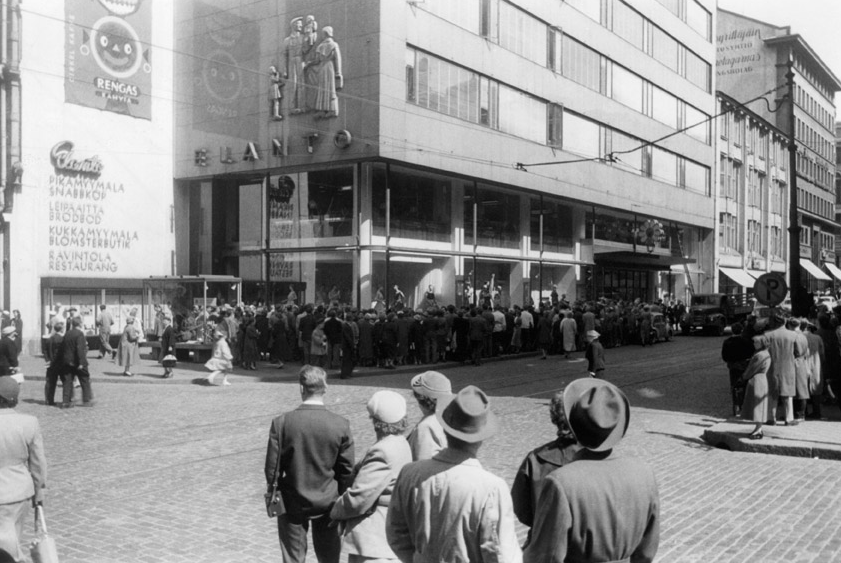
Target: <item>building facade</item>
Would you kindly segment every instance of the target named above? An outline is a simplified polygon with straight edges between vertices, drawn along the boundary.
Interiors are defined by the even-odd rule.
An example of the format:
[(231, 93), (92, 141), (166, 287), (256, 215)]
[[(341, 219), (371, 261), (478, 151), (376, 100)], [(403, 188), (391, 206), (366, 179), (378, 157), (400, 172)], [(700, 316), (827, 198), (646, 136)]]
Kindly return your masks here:
[(718, 232), (718, 244), (716, 262), (718, 266), (718, 291), (725, 293), (740, 293), (752, 290), (756, 278), (767, 272), (776, 272), (785, 275), (788, 269), (789, 162), (788, 139), (784, 133), (745, 106), (723, 93), (718, 92), (719, 108), (715, 134), (719, 177), (717, 196)]
[(20, 11), (22, 29), (19, 80), (25, 95), (19, 102), (21, 179), (8, 191), (4, 212), (6, 280), (9, 288), (4, 307), (22, 312), (24, 350), (40, 352), (40, 340), (56, 307), (64, 314), (75, 307), (89, 336), (96, 335), (95, 317), (101, 304), (111, 310), (120, 331), (131, 309), (142, 305), (142, 279), (152, 275), (166, 275), (174, 273), (174, 224), (172, 188), (173, 89), (172, 8), (166, 1), (130, 2), (69, 0), (28, 3)]
[(689, 289), (714, 289), (715, 205), (711, 184), (714, 156), (710, 118), (716, 112), (713, 72), (714, 2), (690, 0), (519, 1), (483, 0), (404, 2), (365, 0), (354, 2), (292, 0), (231, 7), (225, 3), (195, 0), (176, 3), (175, 192), (178, 273), (234, 274), (244, 278), (244, 299), (281, 302), (293, 294), (299, 302), (340, 302), (367, 308), (402, 303), (414, 307), (431, 291), (438, 302), (460, 304), (485, 300), (511, 305), (548, 298), (552, 289), (568, 297), (685, 298)]
[(835, 239), (838, 229), (835, 213), (836, 191), (835, 185), (834, 132), (835, 114), (834, 95), (841, 87), (841, 83), (800, 35), (792, 34), (790, 28), (778, 26), (719, 9), (717, 13), (717, 42), (719, 53), (716, 68), (719, 89), (741, 103), (766, 95), (771, 102), (749, 105), (761, 118), (773, 124), (789, 138), (793, 137), (796, 147), (795, 174), (789, 176), (796, 188), (793, 199), (796, 210), (799, 246), (789, 249), (799, 251), (799, 277), (803, 288), (812, 293), (825, 289), (833, 283), (825, 265), (836, 263)]

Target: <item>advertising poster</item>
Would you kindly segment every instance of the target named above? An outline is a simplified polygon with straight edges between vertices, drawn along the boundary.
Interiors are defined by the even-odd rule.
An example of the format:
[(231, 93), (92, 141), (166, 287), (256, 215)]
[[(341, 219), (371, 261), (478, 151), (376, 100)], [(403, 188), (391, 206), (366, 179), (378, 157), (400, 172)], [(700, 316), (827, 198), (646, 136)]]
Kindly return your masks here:
[(193, 84), (194, 90), (193, 125), (196, 130), (227, 135), (243, 139), (253, 139), (258, 132), (259, 101), (263, 96), (259, 88), (260, 76), (258, 61), (260, 50), (260, 28), (257, 22), (242, 17), (229, 11), (197, 2), (194, 9), (193, 53), (200, 54), (193, 58)]
[(151, 119), (151, 81), (152, 65), (150, 53), (152, 0), (65, 0), (66, 33), (65, 38), (65, 102), (145, 119)]

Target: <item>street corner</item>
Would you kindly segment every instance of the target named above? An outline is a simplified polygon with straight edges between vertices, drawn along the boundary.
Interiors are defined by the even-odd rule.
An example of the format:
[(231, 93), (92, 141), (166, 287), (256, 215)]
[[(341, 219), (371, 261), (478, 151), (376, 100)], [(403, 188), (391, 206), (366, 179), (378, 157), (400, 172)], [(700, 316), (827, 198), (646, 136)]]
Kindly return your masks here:
[(732, 451), (767, 454), (795, 457), (805, 457), (841, 461), (841, 440), (838, 436), (836, 423), (824, 421), (810, 421), (794, 426), (787, 426), (782, 421), (773, 426), (764, 425), (762, 430), (763, 438), (751, 440), (748, 436), (753, 428), (752, 423), (730, 420), (718, 423), (704, 430), (702, 437), (704, 441), (716, 448)]

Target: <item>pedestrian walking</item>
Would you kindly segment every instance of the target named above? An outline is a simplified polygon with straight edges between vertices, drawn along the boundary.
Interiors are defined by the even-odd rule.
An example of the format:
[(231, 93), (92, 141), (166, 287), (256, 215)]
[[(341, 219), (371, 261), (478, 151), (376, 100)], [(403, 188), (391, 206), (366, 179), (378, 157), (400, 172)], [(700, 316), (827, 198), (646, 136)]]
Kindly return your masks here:
[(63, 397), (62, 408), (68, 408), (73, 407), (74, 377), (79, 380), (83, 399), (82, 406), (91, 407), (95, 404), (89, 374), (87, 355), (88, 351), (86, 338), (81, 329), (83, 322), (81, 317), (76, 316), (69, 319), (71, 324), (71, 329), (66, 333), (62, 344), (61, 352), (62, 361), (61, 374), (63, 385)]
[(118, 364), (124, 368), (123, 375), (131, 378), (134, 374), (130, 371), (132, 366), (138, 364), (140, 359), (138, 345), (140, 335), (135, 324), (136, 320), (134, 316), (129, 316), (126, 321), (126, 326), (123, 332), (117, 349), (118, 355)]
[(796, 390), (795, 357), (804, 355), (807, 351), (802, 348), (793, 331), (787, 330), (785, 318), (778, 314), (769, 319), (771, 330), (764, 332), (768, 342), (768, 350), (771, 357), (771, 367), (768, 373), (768, 391), (769, 409), (767, 424), (775, 425), (777, 421), (777, 410), (778, 402), (782, 402), (784, 409), (784, 418), (786, 425), (797, 425), (794, 419), (793, 400)]
[(160, 337), (160, 361), (164, 369), (163, 378), (173, 378), (173, 369), (176, 363), (175, 348), (175, 333), (172, 324), (172, 319), (168, 314), (164, 314), (161, 318), (161, 323), (163, 328)]
[(605, 369), (605, 357), (604, 348), (600, 341), (600, 333), (595, 330), (589, 330), (586, 334), (587, 345), (585, 351), (585, 357), (588, 363), (588, 374), (592, 377), (603, 378)]
[(583, 378), (572, 381), (563, 391), (563, 405), (570, 428), (580, 448), (575, 461), (559, 468), (545, 477), (539, 494), (530, 543), (524, 553), (525, 561), (542, 563), (623, 561), (652, 562), (659, 546), (660, 508), (659, 493), (653, 470), (641, 460), (616, 456), (611, 452), (626, 433), (629, 424), (630, 406), (626, 397), (615, 385), (601, 379)]
[(537, 343), (542, 355), (541, 359), (546, 361), (549, 350), (552, 345), (552, 310), (547, 310), (539, 316), (537, 323)]
[(0, 554), (6, 553), (11, 556), (12, 561), (23, 561), (25, 557), (20, 545), (24, 523), (28, 520), (29, 505), (33, 507), (43, 504), (47, 473), (47, 466), (40, 426), (37, 418), (31, 415), (18, 413), (14, 410), (18, 402), (20, 386), (15, 380), (8, 376), (0, 376), (0, 485)]
[(745, 388), (744, 395), (744, 401), (740, 413), (742, 418), (754, 422), (755, 428), (748, 436), (749, 440), (763, 439), (762, 426), (766, 419), (768, 410), (768, 381), (767, 376), (772, 362), (771, 357), (767, 349), (767, 340), (762, 334), (752, 337), (752, 342), (755, 351), (748, 363), (740, 379)]
[(448, 446), (431, 459), (414, 462), (405, 466), (398, 477), (389, 507), (386, 528), (388, 543), (402, 563), (472, 562), (520, 563), (523, 559), (516, 535), (511, 496), (505, 481), (483, 469), (476, 457), (483, 441), (495, 435), (497, 423), (486, 394), (475, 386), (468, 386), (452, 397), (440, 403), (436, 415), (447, 436)]
[(434, 371), (427, 371), (413, 377), (411, 381), (411, 388), (422, 414), (422, 418), (407, 436), (407, 440), (410, 446), (413, 461), (430, 459), (447, 446), (447, 439), (442, 426), (435, 415), (438, 401), (449, 399), (452, 395), (452, 388), (450, 380), (441, 373)]
[(223, 332), (219, 330), (215, 330), (213, 334), (214, 342), (212, 356), (204, 365), (211, 373), (206, 377), (205, 381), (212, 385), (216, 376), (223, 376), (222, 386), (229, 386), (228, 373), (232, 368), (232, 362), (233, 356)]
[(269, 491), (277, 481), (284, 507), (277, 519), (278, 533), (284, 563), (303, 563), (306, 559), (308, 530), (312, 527), (312, 543), (319, 563), (338, 563), (341, 549), (341, 541), (337, 527), (330, 525), (329, 511), (334, 502), (344, 493), (353, 479), (354, 445), (348, 420), (327, 410), (324, 405), (324, 396), (328, 389), (326, 372), (320, 367), (304, 365), (299, 372), (299, 384), (302, 402), (300, 406), (275, 418), (271, 423), (265, 463), (265, 475)]
[(63, 358), (61, 353), (64, 337), (65, 323), (62, 321), (54, 324), (54, 331), (50, 336), (47, 342), (46, 350), (49, 360), (49, 364), (46, 371), (45, 396), (45, 403), (50, 406), (55, 406), (55, 393), (57, 386), (58, 379), (62, 376)]
[(96, 322), (98, 329), (100, 343), (99, 348), (100, 354), (99, 359), (110, 356), (110, 360), (116, 358), (116, 352), (110, 344), (110, 338), (114, 322), (112, 314), (108, 311), (106, 304), (100, 305), (100, 313), (97, 315)]
[(515, 477), (511, 492), (514, 513), (520, 522), (529, 528), (525, 546), (529, 544), (537, 503), (538, 495), (543, 478), (553, 471), (573, 461), (577, 450), (576, 441), (569, 427), (563, 409), (563, 392), (557, 392), (551, 399), (549, 408), (550, 420), (556, 426), (557, 434), (555, 439), (531, 451), (522, 462)]
[(368, 450), (354, 469), (355, 476), (352, 484), (337, 500), (330, 511), (330, 520), (338, 521), (343, 533), (345, 550), (348, 554), (348, 563), (399, 561), (388, 544), (385, 533), (387, 513), (397, 477), (403, 466), (413, 461), (408, 443), (402, 435), (407, 426), (406, 401), (401, 395), (393, 391), (382, 390), (374, 393), (366, 406), (375, 431), (376, 441)]

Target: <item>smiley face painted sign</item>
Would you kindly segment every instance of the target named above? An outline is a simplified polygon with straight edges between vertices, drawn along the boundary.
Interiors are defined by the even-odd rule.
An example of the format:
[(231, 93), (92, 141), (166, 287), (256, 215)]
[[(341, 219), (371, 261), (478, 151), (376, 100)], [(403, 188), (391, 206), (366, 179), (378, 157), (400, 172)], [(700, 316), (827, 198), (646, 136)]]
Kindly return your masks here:
[(151, 120), (151, 101), (150, 97), (152, 64), (150, 48), (152, 0), (101, 0), (94, 2), (87, 0), (66, 0), (65, 5), (67, 25), (65, 51), (65, 102)]

